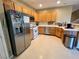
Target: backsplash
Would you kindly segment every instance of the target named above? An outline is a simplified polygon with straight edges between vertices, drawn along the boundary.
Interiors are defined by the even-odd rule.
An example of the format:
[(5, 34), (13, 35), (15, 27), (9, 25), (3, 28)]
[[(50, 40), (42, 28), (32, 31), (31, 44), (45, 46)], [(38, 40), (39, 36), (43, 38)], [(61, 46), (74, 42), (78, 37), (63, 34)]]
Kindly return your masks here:
[(36, 22), (29, 22), (33, 25), (36, 25)]
[(39, 25), (48, 25), (48, 22), (39, 22)]

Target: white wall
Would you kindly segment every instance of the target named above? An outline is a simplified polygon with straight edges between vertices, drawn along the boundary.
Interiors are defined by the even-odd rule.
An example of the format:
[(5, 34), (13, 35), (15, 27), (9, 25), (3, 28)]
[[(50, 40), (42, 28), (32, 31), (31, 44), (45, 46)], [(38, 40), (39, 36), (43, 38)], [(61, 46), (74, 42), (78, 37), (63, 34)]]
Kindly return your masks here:
[(72, 6), (64, 6), (66, 7), (61, 7), (56, 9), (57, 11), (57, 18), (56, 22), (65, 22), (70, 23), (71, 21), (72, 8)]
[(0, 32), (1, 40), (0, 40), (2, 43), (3, 47), (3, 51), (1, 51), (3, 54), (2, 53), (3, 57), (1, 58), (5, 59), (9, 59), (8, 51), (7, 48), (4, 35), (2, 27), (1, 21), (5, 19), (4, 17), (4, 13), (3, 4), (2, 0), (0, 0)]

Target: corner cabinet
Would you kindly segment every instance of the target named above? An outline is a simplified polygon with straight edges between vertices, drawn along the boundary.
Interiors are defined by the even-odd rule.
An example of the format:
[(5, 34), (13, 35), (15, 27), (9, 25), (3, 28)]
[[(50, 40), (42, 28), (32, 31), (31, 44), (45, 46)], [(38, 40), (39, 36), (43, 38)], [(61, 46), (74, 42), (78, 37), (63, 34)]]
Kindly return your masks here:
[(56, 36), (62, 39), (63, 39), (64, 35), (64, 30), (61, 28), (56, 27)]

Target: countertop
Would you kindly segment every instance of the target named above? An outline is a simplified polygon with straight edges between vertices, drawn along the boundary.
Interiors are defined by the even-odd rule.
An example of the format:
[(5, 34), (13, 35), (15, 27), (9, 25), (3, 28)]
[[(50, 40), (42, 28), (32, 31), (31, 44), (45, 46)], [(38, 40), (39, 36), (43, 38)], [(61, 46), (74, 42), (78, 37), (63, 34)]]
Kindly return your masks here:
[(61, 28), (66, 31), (79, 31), (79, 28), (68, 29), (63, 26), (53, 25), (39, 25), (39, 27), (56, 27)]

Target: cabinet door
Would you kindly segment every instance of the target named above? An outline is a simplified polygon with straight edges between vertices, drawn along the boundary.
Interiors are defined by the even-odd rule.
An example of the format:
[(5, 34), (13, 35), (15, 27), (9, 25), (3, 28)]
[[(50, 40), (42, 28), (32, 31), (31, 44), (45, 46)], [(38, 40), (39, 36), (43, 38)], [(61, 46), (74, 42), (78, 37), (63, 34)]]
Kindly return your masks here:
[(56, 21), (57, 13), (56, 9), (55, 11), (54, 9), (52, 12), (52, 21)]
[(27, 7), (28, 13), (30, 16), (32, 14), (32, 10), (31, 9)]
[(22, 6), (23, 10), (23, 13), (28, 14), (29, 14), (29, 10), (26, 6)]
[(34, 11), (34, 17), (36, 22), (40, 21), (38, 19), (38, 15), (36, 11)]
[(23, 12), (24, 13), (29, 15), (33, 15), (32, 9), (30, 9), (30, 8), (26, 6), (22, 6)]
[(57, 28), (56, 26), (56, 36), (59, 37), (60, 37), (60, 28)]
[(51, 10), (48, 10), (46, 13), (46, 20), (48, 21), (52, 21), (52, 14)]
[(7, 10), (14, 10), (14, 2), (6, 0), (3, 0), (4, 6), (6, 11)]
[(46, 11), (40, 11), (38, 12), (39, 20), (39, 21), (46, 22), (47, 20), (47, 16)]
[(61, 33), (60, 31), (61, 36), (60, 37), (62, 40), (63, 43), (64, 35), (64, 31), (61, 27)]
[(50, 27), (49, 29), (49, 33), (52, 35), (56, 35), (56, 28), (54, 27)]
[(28, 12), (28, 10), (23, 6), (22, 5), (23, 11), (23, 13), (27, 14)]
[(43, 27), (38, 27), (38, 32), (41, 34), (45, 34), (45, 28)]
[(64, 30), (61, 28), (57, 28), (56, 26), (56, 36), (60, 38), (63, 38)]
[(22, 12), (22, 7), (16, 4), (15, 5), (15, 10), (21, 12)]

